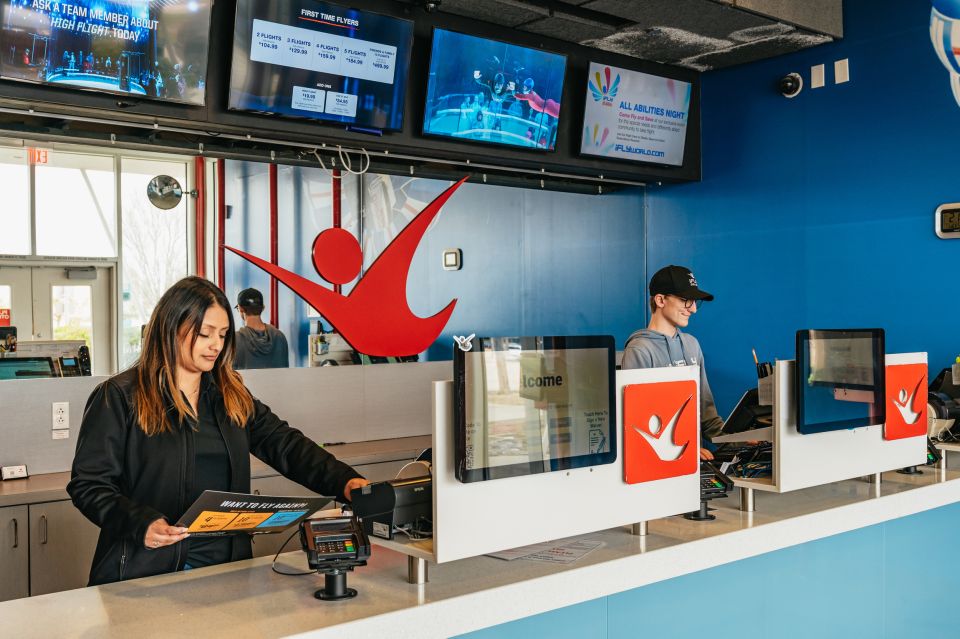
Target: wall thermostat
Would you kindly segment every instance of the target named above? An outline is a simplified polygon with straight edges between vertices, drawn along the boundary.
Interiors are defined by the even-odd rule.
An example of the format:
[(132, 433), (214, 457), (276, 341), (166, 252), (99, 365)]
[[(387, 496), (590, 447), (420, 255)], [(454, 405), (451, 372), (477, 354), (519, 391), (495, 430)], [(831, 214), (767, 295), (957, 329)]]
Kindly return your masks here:
[(935, 216), (935, 231), (938, 237), (942, 239), (955, 239), (960, 238), (960, 203), (950, 203), (941, 205), (936, 209)]
[(460, 270), (462, 265), (462, 254), (461, 249), (447, 249), (443, 251), (442, 258), (442, 265), (444, 270)]

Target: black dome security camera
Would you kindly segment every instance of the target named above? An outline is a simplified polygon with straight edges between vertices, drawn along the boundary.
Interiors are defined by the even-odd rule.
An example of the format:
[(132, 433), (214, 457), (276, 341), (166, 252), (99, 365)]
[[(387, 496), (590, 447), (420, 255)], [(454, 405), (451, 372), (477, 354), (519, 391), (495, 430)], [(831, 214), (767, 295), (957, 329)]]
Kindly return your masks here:
[(787, 75), (780, 79), (778, 83), (778, 88), (783, 97), (792, 98), (798, 95), (801, 91), (803, 87), (803, 82), (802, 78), (799, 74), (794, 72)]

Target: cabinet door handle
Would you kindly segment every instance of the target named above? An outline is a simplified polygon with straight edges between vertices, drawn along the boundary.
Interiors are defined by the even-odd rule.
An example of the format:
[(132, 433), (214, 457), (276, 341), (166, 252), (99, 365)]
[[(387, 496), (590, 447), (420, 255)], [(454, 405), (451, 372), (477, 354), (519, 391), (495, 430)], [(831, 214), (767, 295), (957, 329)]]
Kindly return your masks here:
[(41, 515), (40, 520), (40, 527), (41, 539), (40, 543), (43, 545), (47, 544), (48, 540), (48, 530), (47, 519), (45, 515)]
[(15, 517), (12, 521), (13, 523), (14, 536), (13, 547), (14, 549), (18, 548), (19, 544), (18, 533), (18, 521)]

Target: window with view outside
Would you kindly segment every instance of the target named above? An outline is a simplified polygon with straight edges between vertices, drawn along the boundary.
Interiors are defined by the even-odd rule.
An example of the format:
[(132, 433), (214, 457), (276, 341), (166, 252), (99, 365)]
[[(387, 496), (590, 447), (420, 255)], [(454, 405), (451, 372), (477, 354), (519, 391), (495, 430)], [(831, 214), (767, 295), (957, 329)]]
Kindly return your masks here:
[(141, 327), (148, 322), (154, 307), (164, 292), (178, 280), (188, 275), (187, 200), (190, 196), (185, 193), (177, 207), (166, 210), (155, 207), (147, 197), (147, 186), (151, 179), (159, 175), (167, 175), (177, 180), (183, 190), (187, 191), (187, 163), (123, 158), (121, 163), (122, 239), (121, 279), (122, 285), (122, 319), (119, 363), (121, 370), (133, 364), (140, 355)]
[(62, 286), (56, 285), (51, 287), (51, 322), (53, 333), (53, 338), (57, 340), (84, 340), (88, 347), (92, 347), (93, 339), (92, 293), (90, 285), (72, 285)]
[(116, 205), (114, 159), (109, 156), (48, 151), (46, 164), (39, 164), (35, 166), (36, 240), (36, 255), (108, 258), (116, 257), (117, 243)]
[(27, 149), (8, 149), (0, 148), (0, 185), (18, 185), (20, 188), (6, 188), (4, 192), (1, 219), (3, 220), (0, 235), (0, 255), (29, 255), (32, 249), (31, 242), (29, 194), (29, 188), (24, 188), (29, 182), (29, 170), (27, 162)]

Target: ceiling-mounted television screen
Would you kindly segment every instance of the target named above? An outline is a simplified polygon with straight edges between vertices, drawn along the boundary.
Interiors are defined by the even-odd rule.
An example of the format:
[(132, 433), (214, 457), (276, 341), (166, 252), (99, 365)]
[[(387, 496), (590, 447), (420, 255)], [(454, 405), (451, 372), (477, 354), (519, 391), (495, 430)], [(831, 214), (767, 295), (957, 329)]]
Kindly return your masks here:
[(434, 29), (423, 129), (424, 134), (448, 137), (465, 140), (551, 151), (555, 148), (566, 64), (566, 56), (441, 29)]
[(204, 105), (210, 19), (212, 0), (131, 0), (121, 1), (89, 0), (0, 0), (0, 78), (200, 105)]
[(237, 4), (229, 102), (231, 109), (343, 123), (352, 127), (399, 131), (403, 123), (405, 93), (413, 34), (413, 22), (312, 0), (238, 0)]
[(687, 82), (592, 62), (584, 89), (586, 96), (581, 153), (587, 155), (676, 166), (681, 166), (683, 161), (692, 85)]

